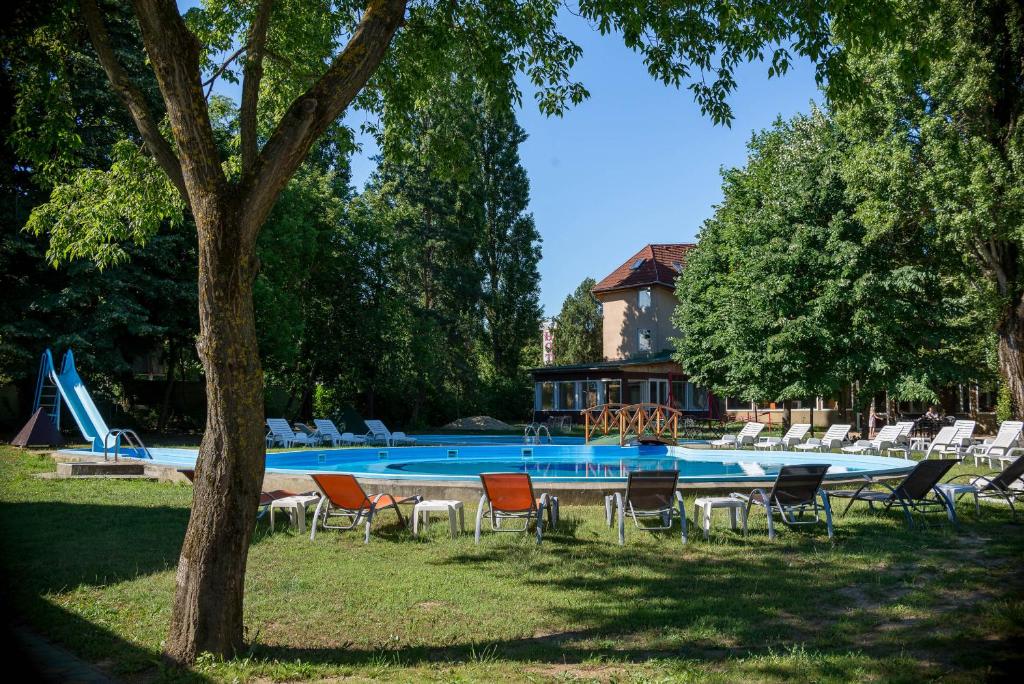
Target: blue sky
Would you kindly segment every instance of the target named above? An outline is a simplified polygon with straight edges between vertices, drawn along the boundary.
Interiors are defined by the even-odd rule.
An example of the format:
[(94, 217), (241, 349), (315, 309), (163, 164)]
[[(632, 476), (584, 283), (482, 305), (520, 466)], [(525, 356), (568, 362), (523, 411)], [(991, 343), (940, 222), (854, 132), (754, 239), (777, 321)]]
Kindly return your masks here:
[[(721, 196), (719, 169), (744, 164), (746, 145), (753, 131), (767, 127), (780, 114), (784, 117), (809, 109), (811, 100), (820, 101), (812, 63), (798, 59), (785, 77), (768, 79), (766, 64), (755, 63), (741, 67), (737, 74), (738, 88), (730, 100), (735, 116), (732, 127), (716, 126), (702, 116), (688, 91), (667, 87), (649, 77), (640, 56), (625, 48), (617, 35), (601, 36), (580, 18), (563, 11), (560, 18), (562, 31), (582, 46), (584, 54), (572, 73), (591, 92), (591, 98), (559, 119), (541, 116), (527, 87), (518, 120), (530, 137), (519, 150), (531, 183), (531, 210), (544, 243), (541, 271), (541, 302), (548, 316), (557, 314), (565, 297), (587, 276), (600, 279), (648, 242), (691, 242)], [(353, 181), (359, 189), (373, 171), (375, 148), (366, 136), (362, 136), (363, 151), (352, 160)], [(217, 91), (237, 99), (240, 89), (220, 81)], [(357, 125), (365, 115), (356, 112), (349, 120)], [(195, 0), (178, 0), (181, 8), (193, 5)]]
[[(747, 64), (738, 71), (738, 90), (730, 100), (736, 117), (731, 128), (716, 126), (702, 116), (688, 91), (664, 86), (649, 76), (640, 57), (624, 46), (618, 36), (601, 36), (578, 17), (562, 12), (563, 30), (585, 50), (573, 73), (590, 90), (591, 98), (559, 119), (542, 116), (526, 89), (519, 121), (530, 137), (519, 150), (531, 183), (531, 209), (543, 241), (541, 302), (548, 316), (557, 314), (565, 297), (587, 276), (600, 279), (648, 242), (691, 242), (721, 196), (720, 169), (745, 163), (745, 147), (753, 131), (769, 126), (779, 114), (785, 117), (809, 109), (811, 100), (820, 101), (811, 61), (799, 60), (783, 78), (767, 79), (767, 64)], [(359, 188), (374, 168), (368, 157), (375, 151), (364, 141), (364, 152), (353, 160), (353, 179)]]

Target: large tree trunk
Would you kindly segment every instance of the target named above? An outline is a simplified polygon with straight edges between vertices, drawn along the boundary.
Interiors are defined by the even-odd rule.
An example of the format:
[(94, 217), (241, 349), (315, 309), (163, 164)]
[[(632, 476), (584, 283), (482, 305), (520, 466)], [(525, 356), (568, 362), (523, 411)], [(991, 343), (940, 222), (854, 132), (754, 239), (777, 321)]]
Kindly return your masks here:
[(1019, 420), (1024, 419), (1024, 302), (1018, 302), (1007, 307), (1002, 313), (997, 326), (998, 342), (998, 358), (1001, 374), (1010, 394), (1012, 412), (1013, 418)]
[(197, 346), (206, 376), (207, 422), (197, 461), (193, 506), (178, 566), (173, 614), (166, 649), (167, 656), (178, 663), (190, 663), (203, 651), (229, 656), (243, 646), (242, 609), (247, 552), (255, 524), (265, 458), (263, 378), (256, 338), (252, 292), (256, 261), (253, 253), (242, 253), (236, 212), (224, 211), (208, 216), (196, 215), (199, 237), (199, 284), (200, 338)]

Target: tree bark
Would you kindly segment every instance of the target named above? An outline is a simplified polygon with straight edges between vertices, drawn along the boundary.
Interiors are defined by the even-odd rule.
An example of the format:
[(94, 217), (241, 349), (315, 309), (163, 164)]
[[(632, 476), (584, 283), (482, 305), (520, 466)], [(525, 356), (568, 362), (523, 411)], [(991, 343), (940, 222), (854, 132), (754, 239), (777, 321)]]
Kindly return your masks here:
[(1024, 420), (1024, 304), (1019, 303), (1014, 306), (1008, 306), (1001, 316), (997, 326), (998, 342), (998, 358), (1001, 374), (1010, 394), (1012, 417), (1017, 420)]
[(257, 347), (252, 292), (256, 260), (251, 250), (242, 250), (239, 241), (223, 238), (245, 230), (236, 224), (238, 212), (230, 210), (196, 215), (199, 238), (199, 288), (200, 336), (197, 346), (206, 377), (207, 406), (206, 427), (197, 460), (193, 507), (178, 566), (172, 619), (165, 652), (172, 661), (189, 664), (203, 651), (227, 655), (237, 653), (243, 645), (242, 607), (247, 551), (254, 528), (263, 475), (265, 446), (263, 433), (264, 413), (263, 376)]
[[(81, 0), (82, 11), (103, 68), (132, 115), (151, 152), (190, 205), (196, 223), (199, 249), (199, 302), (200, 334), (197, 347), (206, 375), (207, 422), (197, 462), (193, 506), (178, 565), (173, 612), (164, 654), (174, 663), (191, 664), (202, 651), (230, 657), (243, 646), (243, 590), (248, 548), (255, 523), (265, 458), (263, 377), (256, 340), (252, 288), (257, 266), (255, 247), (257, 235), (279, 194), (305, 158), (311, 146), (351, 103), (380, 63), (404, 17), (406, 0), (370, 0), (349, 42), (315, 84), (293, 102), (264, 147), (253, 160), (252, 119), (246, 119), (246, 167), (239, 183), (226, 179), (212, 130), (199, 67), (200, 43), (185, 24), (174, 0), (132, 0), (144, 44), (164, 101), (176, 150), (161, 136), (155, 118), (118, 63), (95, 0)], [(256, 54), (247, 72), (246, 116), (256, 111), (260, 56), (271, 2), (262, 2), (251, 37)]]

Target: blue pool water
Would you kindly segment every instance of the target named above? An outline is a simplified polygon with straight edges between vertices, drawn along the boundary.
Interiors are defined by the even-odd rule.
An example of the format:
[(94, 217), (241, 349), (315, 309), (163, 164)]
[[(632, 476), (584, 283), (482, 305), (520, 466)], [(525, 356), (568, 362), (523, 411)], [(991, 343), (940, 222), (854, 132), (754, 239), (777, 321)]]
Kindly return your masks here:
[[(526, 446), (521, 443), (513, 445), (378, 447), (335, 449), (313, 448), (267, 454), (267, 471), (292, 474), (340, 472), (371, 478), (431, 480), (476, 480), (480, 472), (526, 472), (540, 481), (587, 482), (623, 482), (630, 471), (642, 469), (679, 470), (681, 482), (772, 480), (782, 465), (800, 463), (830, 463), (829, 479), (842, 479), (865, 475), (895, 475), (908, 472), (916, 463), (912, 461), (888, 457), (786, 452), (757, 452), (749, 450), (721, 450), (660, 446), (621, 447), (617, 446), (561, 445)], [(151, 449), (155, 462), (178, 467), (191, 467), (197, 454), (193, 449)]]

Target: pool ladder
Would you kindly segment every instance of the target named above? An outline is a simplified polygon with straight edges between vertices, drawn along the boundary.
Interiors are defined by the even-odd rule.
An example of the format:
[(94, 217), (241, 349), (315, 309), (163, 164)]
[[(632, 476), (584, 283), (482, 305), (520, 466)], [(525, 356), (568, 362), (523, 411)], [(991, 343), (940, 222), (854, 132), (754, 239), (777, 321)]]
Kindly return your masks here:
[(547, 434), (547, 444), (552, 443), (552, 438), (549, 430), (547, 426), (543, 424), (533, 422), (525, 426), (523, 440), (525, 444), (541, 444), (541, 432)]
[(118, 461), (122, 445), (122, 442), (126, 442), (128, 447), (150, 459), (153, 459), (152, 455), (141, 439), (135, 431), (130, 429), (115, 429), (108, 432), (104, 439), (104, 461), (108, 460), (108, 439), (112, 437), (114, 450), (113, 454), (114, 462)]

